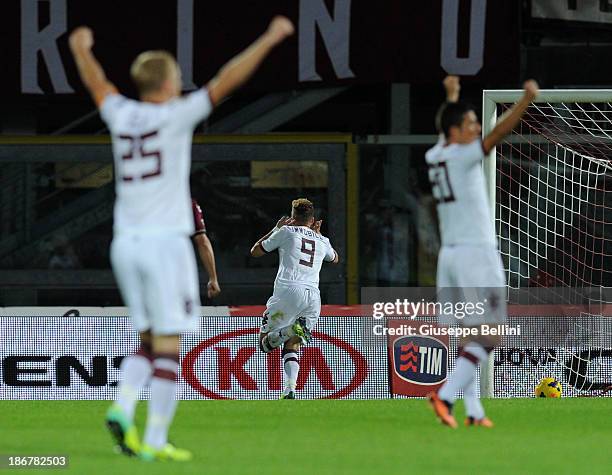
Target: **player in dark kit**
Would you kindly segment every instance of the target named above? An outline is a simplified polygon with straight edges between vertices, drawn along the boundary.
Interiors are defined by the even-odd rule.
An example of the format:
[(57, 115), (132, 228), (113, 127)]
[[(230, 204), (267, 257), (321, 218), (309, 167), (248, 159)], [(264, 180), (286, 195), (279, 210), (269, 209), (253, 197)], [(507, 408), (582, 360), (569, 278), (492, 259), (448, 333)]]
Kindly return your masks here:
[(208, 237), (202, 210), (196, 200), (192, 198), (192, 209), (194, 221), (195, 231), (192, 236), (192, 240), (196, 247), (201, 261), (208, 274), (209, 279), (207, 285), (207, 295), (209, 299), (219, 295), (221, 289), (219, 285), (217, 276), (214, 251), (210, 240)]

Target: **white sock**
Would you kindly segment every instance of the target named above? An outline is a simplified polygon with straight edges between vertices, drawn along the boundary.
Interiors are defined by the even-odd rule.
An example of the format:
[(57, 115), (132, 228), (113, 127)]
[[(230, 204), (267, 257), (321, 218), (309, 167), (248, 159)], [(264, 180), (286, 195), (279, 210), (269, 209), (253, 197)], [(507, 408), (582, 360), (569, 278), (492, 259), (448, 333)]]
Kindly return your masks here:
[(154, 370), (150, 390), (151, 394), (148, 406), (148, 412), (144, 439), (144, 443), (156, 449), (162, 448), (167, 442), (167, 438), (168, 430), (173, 419), (177, 404), (176, 395), (176, 382), (178, 370), (178, 354), (176, 360), (165, 354), (163, 357), (157, 357), (154, 361)]
[(133, 420), (134, 414), (140, 391), (149, 380), (153, 371), (153, 367), (150, 359), (146, 357), (142, 352), (124, 358), (120, 366), (121, 376), (116, 403), (122, 410), (125, 414), (131, 423)]
[(296, 387), (299, 370), (300, 367), (299, 364), (298, 352), (295, 350), (283, 350), (283, 354), (282, 356), (283, 360), (284, 378), (284, 389), (283, 393), (286, 394), (290, 391), (295, 391)]
[(464, 401), (466, 412), (468, 417), (472, 417), (475, 419), (481, 419), (485, 417), (485, 412), (480, 400), (478, 396), (477, 379), (477, 374), (478, 368), (474, 372), (473, 379), (467, 386), (464, 390)]
[(457, 392), (465, 389), (475, 376), (475, 372), (479, 362), (484, 361), (488, 356), (488, 352), (480, 345), (470, 341), (463, 349), (457, 360), (455, 368), (446, 382), (438, 392), (438, 396), (451, 404), (455, 402)]
[(439, 390), (438, 395), (441, 399), (450, 403), (455, 403), (457, 391), (458, 392), (466, 387), (473, 377), (476, 366), (473, 362), (462, 356), (457, 359), (455, 368), (448, 378), (444, 385)]

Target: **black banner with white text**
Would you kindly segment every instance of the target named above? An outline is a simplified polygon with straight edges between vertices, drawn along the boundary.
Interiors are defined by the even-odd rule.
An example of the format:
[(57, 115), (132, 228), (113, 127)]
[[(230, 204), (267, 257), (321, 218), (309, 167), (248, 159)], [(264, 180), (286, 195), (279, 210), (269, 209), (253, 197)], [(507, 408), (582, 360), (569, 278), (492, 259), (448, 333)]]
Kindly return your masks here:
[(439, 0), (427, 2), (344, 0), (311, 0), (251, 2), (207, 2), (195, 0), (178, 0), (163, 2), (130, 1), (22, 0), (2, 3), (3, 28), (0, 34), (4, 51), (3, 95), (17, 101), (31, 95), (30, 101), (45, 95), (82, 93), (68, 46), (68, 32), (80, 25), (89, 25), (94, 31), (96, 44), (94, 50), (112, 80), (122, 91), (133, 93), (128, 72), (130, 64), (137, 54), (146, 49), (167, 49), (176, 55), (182, 68), (185, 89), (190, 90), (208, 81), (223, 63), (244, 48), (263, 32), (271, 18), (278, 13), (288, 16), (296, 25), (296, 35), (276, 50), (249, 86), (256, 90), (290, 89), (302, 85), (399, 82), (435, 82), (447, 73), (472, 76), (481, 81), (516, 82), (519, 68), (518, 5), (512, 0), (485, 1)]

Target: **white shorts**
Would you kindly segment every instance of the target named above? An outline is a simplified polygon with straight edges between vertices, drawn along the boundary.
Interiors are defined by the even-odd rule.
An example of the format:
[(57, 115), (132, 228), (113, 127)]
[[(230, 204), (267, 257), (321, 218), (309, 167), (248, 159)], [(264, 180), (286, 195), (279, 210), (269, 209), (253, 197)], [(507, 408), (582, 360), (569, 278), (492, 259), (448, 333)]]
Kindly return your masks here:
[(472, 305), (479, 304), (482, 311), (471, 312), (459, 311), (453, 315), (449, 314), (439, 315), (440, 324), (458, 324), (466, 326), (478, 325), (483, 323), (492, 324), (497, 324), (505, 322), (507, 318), (506, 285), (505, 273), (499, 252), (496, 248), (488, 246), (455, 245), (442, 247), (438, 258), (437, 275), (437, 287), (440, 300), (450, 300), (455, 305), (463, 303)]
[(115, 277), (118, 283), (124, 302), (128, 307), (135, 329), (139, 332), (150, 330), (154, 335), (172, 335), (190, 331), (197, 331), (199, 322), (197, 314), (200, 305), (198, 275), (193, 248), (188, 237), (172, 235), (164, 236), (143, 236), (121, 235), (114, 238), (111, 245), (111, 261)]
[(312, 330), (316, 324), (320, 315), (321, 307), (320, 293), (316, 289), (294, 286), (296, 287), (286, 287), (276, 288), (273, 295), (268, 299), (262, 325), (260, 331), (266, 333), (273, 331), (292, 325), (298, 319), (303, 317), (309, 330)]

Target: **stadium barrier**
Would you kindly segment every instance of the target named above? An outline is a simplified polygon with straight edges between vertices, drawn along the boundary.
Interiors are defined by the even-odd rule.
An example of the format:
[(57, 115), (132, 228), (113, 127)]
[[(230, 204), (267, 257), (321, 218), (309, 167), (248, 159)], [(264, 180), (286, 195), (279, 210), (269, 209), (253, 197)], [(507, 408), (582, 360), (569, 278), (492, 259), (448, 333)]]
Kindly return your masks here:
[[(0, 399), (63, 399), (108, 400), (114, 398), (122, 358), (136, 350), (138, 340), (123, 307), (105, 308), (86, 307), (76, 308), (13, 307), (0, 309), (0, 358), (1, 362)], [(369, 399), (420, 396), (443, 383), (453, 366), (456, 355), (456, 341), (442, 336), (375, 335), (374, 326), (381, 322), (364, 315), (361, 307), (324, 306), (312, 343), (302, 351), (298, 384), (301, 398), (338, 398)], [(495, 350), (495, 397), (530, 397), (537, 378), (552, 374), (562, 381), (565, 395), (595, 395), (612, 384), (612, 318), (590, 317), (577, 320), (565, 318), (562, 325), (554, 324), (555, 334), (546, 331), (550, 326), (550, 318), (525, 314), (510, 316), (509, 325), (522, 325), (522, 337), (505, 337), (504, 346)], [(282, 387), (282, 365), (279, 351), (265, 355), (258, 350), (257, 335), (263, 307), (202, 307), (200, 331), (184, 336), (181, 349), (182, 363), (178, 395), (182, 399), (276, 399)], [(435, 325), (432, 316), (411, 321), (394, 319), (385, 323), (387, 327)], [(149, 393), (144, 389), (142, 397), (147, 398)]]

